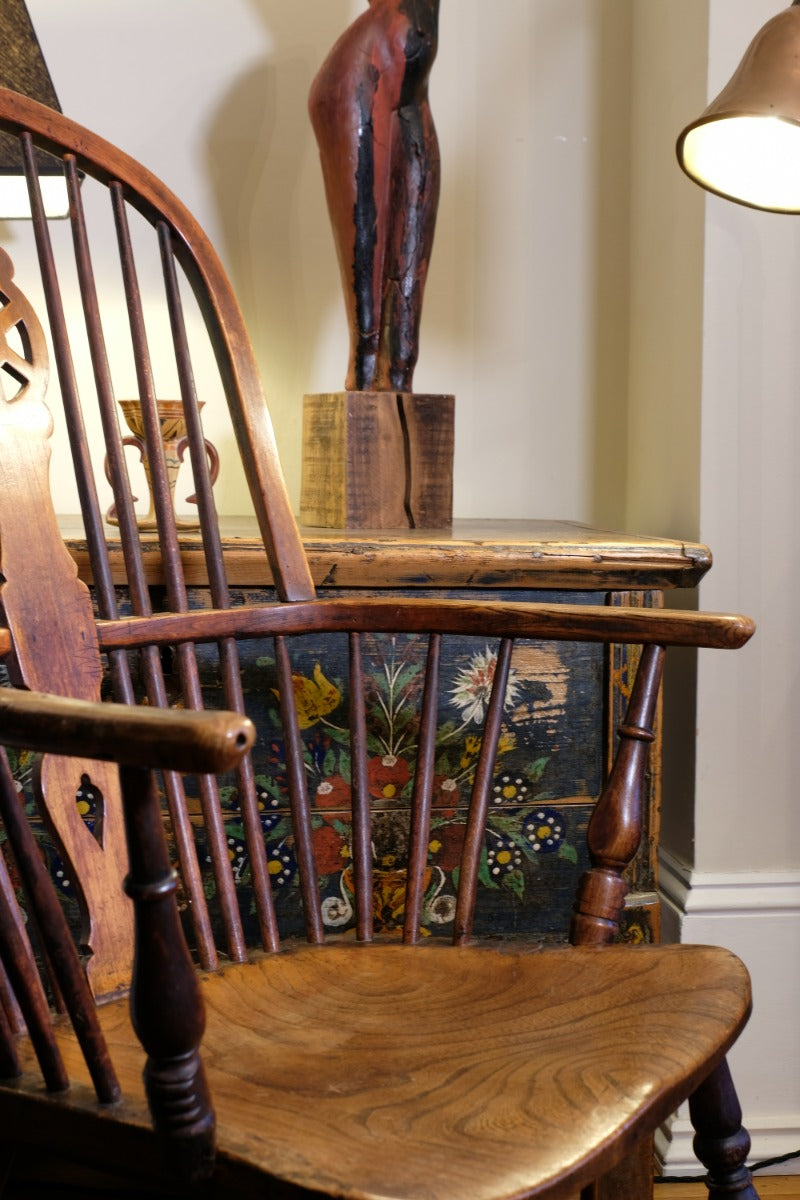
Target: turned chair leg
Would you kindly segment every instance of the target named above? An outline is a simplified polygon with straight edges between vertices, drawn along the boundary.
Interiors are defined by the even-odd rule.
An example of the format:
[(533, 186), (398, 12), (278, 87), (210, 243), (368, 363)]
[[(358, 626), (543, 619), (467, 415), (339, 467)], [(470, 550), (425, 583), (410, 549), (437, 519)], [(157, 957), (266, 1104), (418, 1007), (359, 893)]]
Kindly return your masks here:
[(750, 1147), (750, 1137), (742, 1125), (742, 1113), (727, 1063), (724, 1059), (691, 1097), (689, 1104), (691, 1120), (695, 1130), (694, 1148), (696, 1155), (708, 1171), (709, 1200), (758, 1200), (758, 1194), (753, 1184), (746, 1162)]

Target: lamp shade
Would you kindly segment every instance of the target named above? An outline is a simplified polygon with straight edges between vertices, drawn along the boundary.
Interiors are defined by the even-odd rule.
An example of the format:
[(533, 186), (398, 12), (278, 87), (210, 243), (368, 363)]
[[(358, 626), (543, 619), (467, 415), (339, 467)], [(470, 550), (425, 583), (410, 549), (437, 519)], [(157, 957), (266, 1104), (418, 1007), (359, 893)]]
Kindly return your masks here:
[[(0, 0), (0, 85), (23, 94), (60, 111), (59, 103), (24, 0)], [(10, 135), (0, 133), (0, 219), (31, 216), (19, 145)], [(48, 216), (62, 216), (68, 213), (67, 192), (60, 163), (53, 157), (37, 150), (36, 161), (45, 210)]]
[(796, 0), (791, 7), (770, 20), (753, 39), (733, 77), (704, 113), (681, 133), (677, 145), (678, 162), (690, 177), (711, 192), (746, 205), (777, 212), (800, 213), (800, 0)]

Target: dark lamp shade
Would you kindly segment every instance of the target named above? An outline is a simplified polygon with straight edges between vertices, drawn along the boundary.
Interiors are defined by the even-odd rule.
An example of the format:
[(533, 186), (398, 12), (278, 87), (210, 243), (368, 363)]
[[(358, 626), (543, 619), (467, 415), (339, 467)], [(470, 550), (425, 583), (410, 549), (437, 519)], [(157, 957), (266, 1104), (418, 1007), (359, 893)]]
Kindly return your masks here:
[(682, 132), (677, 143), (678, 160), (685, 172), (701, 186), (724, 197), (752, 207), (786, 213), (800, 213), (800, 4), (796, 3), (769, 21), (753, 39), (732, 79), (701, 116)]
[[(0, 0), (0, 85), (23, 94), (60, 111), (58, 100), (34, 30), (24, 0)], [(0, 133), (0, 219), (30, 217), (30, 208), (20, 149), (16, 139), (5, 133)], [(48, 216), (66, 216), (68, 211), (67, 191), (59, 161), (45, 153), (36, 151), (36, 160), (44, 206)]]

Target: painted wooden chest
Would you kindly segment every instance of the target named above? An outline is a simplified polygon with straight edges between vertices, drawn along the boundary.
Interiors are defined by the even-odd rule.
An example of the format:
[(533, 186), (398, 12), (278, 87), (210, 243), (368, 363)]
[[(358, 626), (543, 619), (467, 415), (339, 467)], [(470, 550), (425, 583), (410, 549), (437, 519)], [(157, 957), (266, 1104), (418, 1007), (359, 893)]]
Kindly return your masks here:
[[(586, 866), (583, 848), (585, 826), (599, 790), (636, 661), (627, 648), (520, 643), (516, 649), (483, 863), (475, 931), (493, 936), (555, 941), (566, 934), (575, 881)], [(317, 587), (344, 593), (352, 589), (578, 603), (660, 605), (665, 589), (693, 587), (711, 563), (706, 547), (663, 539), (634, 538), (567, 523), (462, 521), (443, 533), (359, 534), (306, 530), (304, 538)], [(418, 639), (374, 638), (366, 648), (369, 677), (370, 785), (377, 809), (375, 899), (377, 925), (389, 930), (403, 918), (396, 901), (404, 867), (407, 809), (415, 734), (414, 711), (424, 647)], [(308, 638), (293, 664), (311, 792), (316, 804), (315, 837), (325, 871), (325, 921), (332, 928), (347, 928), (352, 917), (347, 798), (349, 774), (343, 636)], [(447, 935), (468, 789), (476, 755), (475, 719), (481, 715), (494, 648), (477, 638), (445, 666), (448, 685), (443, 692), (424, 928), (431, 936)], [(282, 780), (282, 750), (277, 729), (271, 644), (243, 645), (245, 697), (262, 731), (256, 759), (265, 839), (282, 922), (287, 929), (299, 928), (300, 912)], [(660, 797), (660, 738), (651, 752), (647, 828), (630, 877), (631, 890), (623, 937), (651, 941), (659, 936), (656, 854)], [(266, 561), (252, 526), (244, 519), (225, 523), (224, 550), (235, 599), (243, 603), (273, 599)], [(240, 828), (234, 788), (223, 790), (231, 858), (245, 918), (249, 910), (249, 867)], [(200, 549), (189, 534), (182, 546), (193, 606), (209, 605)], [(162, 580), (157, 544), (153, 540), (148, 570), (156, 608)], [(89, 580), (85, 549), (77, 530), (65, 532), (82, 574)], [(213, 667), (204, 680), (210, 703), (214, 703)]]

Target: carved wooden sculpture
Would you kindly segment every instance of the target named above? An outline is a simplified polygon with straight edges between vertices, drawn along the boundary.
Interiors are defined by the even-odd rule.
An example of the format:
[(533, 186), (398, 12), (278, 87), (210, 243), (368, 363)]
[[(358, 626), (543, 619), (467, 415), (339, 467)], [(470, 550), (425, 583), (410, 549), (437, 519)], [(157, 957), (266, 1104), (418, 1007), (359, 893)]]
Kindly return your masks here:
[[(186, 210), (138, 163), (57, 113), (0, 89), (0, 126), (20, 138), (27, 166), (42, 288), (88, 543), (96, 613), (63, 548), (49, 492), (46, 340), (7, 258), (0, 259), (6, 399), (0, 403), (0, 649), (24, 690), (0, 688), (0, 742), (46, 752), (39, 800), (83, 885), (79, 900), (87, 915), (75, 945), (5, 760), (0, 754), (0, 819), (12, 856), (0, 855), (0, 1156), (12, 1196), (44, 1159), (65, 1184), (77, 1162), (147, 1195), (148, 1186), (206, 1197), (330, 1196), (345, 1200), (444, 1200), (456, 1194), (495, 1200), (608, 1196), (599, 1181), (688, 1096), (714, 1200), (755, 1200), (745, 1164), (747, 1143), (724, 1058), (750, 1012), (748, 973), (733, 955), (716, 948), (609, 945), (619, 932), (627, 869), (641, 833), (641, 791), (664, 650), (670, 644), (735, 649), (754, 631), (745, 617), (602, 606), (316, 596), (284, 489), (260, 384), (242, 318), (213, 250)], [(514, 656), (581, 640), (603, 652), (613, 642), (644, 646), (616, 758), (590, 824), (569, 946), (479, 943), (475, 910), (489, 865), (486, 822), (508, 706), (514, 703)], [(113, 215), (150, 467), (164, 585), (155, 606), (143, 560), (154, 547), (135, 519), (102, 321), (120, 311), (96, 286), (83, 199), (90, 188)], [(227, 580), (200, 412), (207, 388), (224, 393), (230, 408), (278, 597), (272, 603), (235, 604)], [(447, 646), (480, 646), (480, 702), (473, 707), (474, 754), (450, 896), (431, 895), (433, 820), (442, 737), (440, 709), (454, 693)], [(209, 600), (199, 603), (187, 584), (161, 439), (148, 336), (152, 327), (172, 339), (202, 525)], [(366, 657), (386, 645), (422, 651), (403, 675), (402, 714), (410, 729), (408, 795), (377, 788)], [(309, 784), (318, 747), (309, 736), (309, 710), (330, 716), (331, 692), (341, 708), (340, 822), (351, 821), (339, 892), (324, 891), (334, 817), (322, 792)], [(49, 236), (32, 155), (34, 142), (62, 156), (70, 195), (73, 248)], [(166, 319), (145, 322), (131, 228), (141, 215), (151, 224), (162, 267)], [(99, 407), (119, 526), (109, 535), (85, 436), (84, 407)], [(336, 684), (304, 679), (296, 664), (321, 635), (341, 646), (343, 667)], [(72, 354), (80, 323), (65, 319), (60, 268), (79, 281), (91, 378), (79, 378)], [(96, 783), (103, 772), (100, 828), (74, 816), (83, 776)], [(403, 836), (389, 884), (376, 852), (389, 814)], [(268, 702), (255, 771), (251, 722), (236, 713)], [(114, 586), (109, 536), (125, 561), (125, 588)], [(220, 370), (194, 349), (205, 326)], [(101, 676), (118, 704), (97, 704)], [(190, 334), (185, 313), (193, 294), (199, 308)], [(389, 752), (376, 758), (379, 773), (397, 765)], [(235, 886), (246, 864), (247, 904)], [(78, 954), (88, 940), (89, 976)]]
[[(310, 88), (309, 111), (319, 146), (325, 189), (340, 269), (350, 340), (350, 353), (344, 393), (306, 398), (303, 518), (307, 523), (356, 527), (433, 526), (449, 523), (452, 510), (453, 398), (412, 395), (412, 381), (418, 354), (421, 309), (433, 241), (440, 184), (439, 148), (428, 97), (428, 77), (437, 49), (439, 0), (370, 0), (369, 7), (338, 39)], [(341, 465), (341, 478), (319, 473), (330, 458)]]
[(437, 50), (439, 0), (370, 0), (369, 10), (358, 17), (336, 43), (313, 83), (308, 106), (320, 151), (327, 198), (340, 267), (351, 342), (346, 388), (351, 391), (410, 391), (418, 352), (420, 314), (433, 238), (439, 192), (440, 165), (438, 144), (428, 98), (428, 75)]

